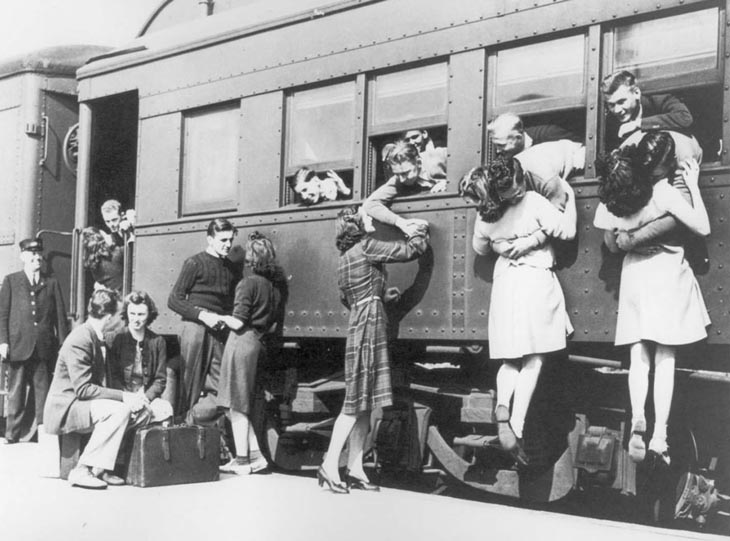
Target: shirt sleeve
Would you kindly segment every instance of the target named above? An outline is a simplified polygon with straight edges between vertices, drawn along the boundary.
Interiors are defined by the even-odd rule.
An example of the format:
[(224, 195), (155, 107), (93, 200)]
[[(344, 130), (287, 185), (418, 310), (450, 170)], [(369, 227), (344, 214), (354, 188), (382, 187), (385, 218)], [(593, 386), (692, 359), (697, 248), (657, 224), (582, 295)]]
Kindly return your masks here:
[(376, 262), (405, 262), (413, 260), (417, 258), (424, 253), (428, 247), (429, 241), (428, 234), (424, 232), (414, 235), (406, 241), (382, 241), (370, 238), (363, 248), (363, 254), (369, 261)]
[(535, 192), (541, 195), (550, 202), (553, 206), (562, 211), (565, 207), (568, 197), (562, 185), (562, 179), (557, 175), (550, 178), (544, 178), (537, 174), (531, 173), (533, 187)]
[(480, 255), (488, 255), (491, 250), (491, 238), (490, 240), (487, 224), (479, 218), (475, 222), (472, 243), (473, 248), (476, 253)]
[(5, 276), (0, 287), (0, 344), (9, 344), (9, 323), (11, 300), (11, 289), (9, 276)]
[(691, 126), (693, 122), (693, 118), (690, 111), (682, 101), (670, 94), (649, 96), (647, 101), (657, 113), (649, 116), (642, 116), (641, 123), (641, 129), (644, 130), (656, 129), (685, 130)]
[(168, 298), (168, 307), (186, 319), (193, 321), (197, 320), (201, 310), (193, 305), (188, 299), (188, 295), (195, 283), (200, 271), (197, 263), (193, 258), (189, 258), (184, 262), (183, 267), (173, 288)]
[(608, 211), (606, 207), (603, 203), (599, 203), (594, 216), (593, 226), (599, 229), (611, 231), (617, 227), (617, 223), (615, 217)]
[(365, 212), (374, 219), (382, 223), (391, 225), (395, 225), (398, 215), (393, 212), (388, 208), (392, 202), (399, 194), (394, 178), (392, 178), (377, 189), (367, 198), (363, 204)]
[(150, 345), (152, 351), (150, 353), (155, 357), (157, 364), (153, 381), (149, 388), (146, 390), (145, 395), (150, 401), (160, 397), (166, 388), (167, 370), (167, 362), (166, 343), (163, 337), (157, 335)]
[(244, 325), (249, 324), (251, 317), (251, 312), (256, 291), (256, 284), (253, 280), (245, 279), (239, 282), (236, 287), (235, 294), (233, 313), (232, 315), (244, 323)]
[(542, 197), (535, 197), (535, 204), (537, 208), (537, 218), (541, 228), (548, 236), (559, 239), (565, 240), (569, 240), (575, 236), (575, 224), (568, 224), (568, 217), (547, 200)]

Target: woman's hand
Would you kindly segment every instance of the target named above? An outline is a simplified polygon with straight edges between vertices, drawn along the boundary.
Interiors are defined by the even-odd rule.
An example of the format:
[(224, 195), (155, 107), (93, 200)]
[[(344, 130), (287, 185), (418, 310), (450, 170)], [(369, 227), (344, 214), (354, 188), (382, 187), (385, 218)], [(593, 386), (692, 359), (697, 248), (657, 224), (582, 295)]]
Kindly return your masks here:
[(686, 160), (682, 163), (682, 172), (684, 180), (686, 184), (689, 188), (697, 188), (698, 186), (699, 173), (700, 171), (698, 162), (694, 158)]
[(383, 302), (388, 303), (395, 301), (397, 302), (400, 299), (401, 293), (398, 287), (388, 287), (385, 291), (383, 297)]

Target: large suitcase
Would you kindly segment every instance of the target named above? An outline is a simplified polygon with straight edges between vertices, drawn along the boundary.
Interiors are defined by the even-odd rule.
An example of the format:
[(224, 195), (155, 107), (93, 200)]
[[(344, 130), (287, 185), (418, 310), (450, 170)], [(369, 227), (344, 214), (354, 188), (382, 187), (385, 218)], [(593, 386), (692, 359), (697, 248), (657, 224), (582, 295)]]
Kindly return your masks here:
[(219, 480), (220, 433), (216, 428), (210, 427), (186, 426), (161, 427), (156, 426), (138, 430), (135, 436), (127, 473), (127, 483), (135, 486), (146, 487), (212, 481)]

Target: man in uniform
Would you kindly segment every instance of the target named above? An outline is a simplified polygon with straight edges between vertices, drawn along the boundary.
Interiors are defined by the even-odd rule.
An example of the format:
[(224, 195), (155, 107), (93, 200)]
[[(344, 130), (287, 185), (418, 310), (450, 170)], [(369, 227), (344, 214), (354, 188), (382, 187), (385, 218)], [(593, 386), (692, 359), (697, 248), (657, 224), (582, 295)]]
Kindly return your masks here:
[(41, 273), (43, 245), (41, 239), (25, 239), (20, 242), (20, 257), (23, 262), (23, 270), (6, 276), (0, 288), (0, 357), (8, 368), (8, 404), (6, 438), (8, 444), (32, 440), (36, 435), (38, 425), (43, 423), (43, 409), (59, 345), (67, 333), (67, 323), (64, 304), (60, 287), (56, 279)]

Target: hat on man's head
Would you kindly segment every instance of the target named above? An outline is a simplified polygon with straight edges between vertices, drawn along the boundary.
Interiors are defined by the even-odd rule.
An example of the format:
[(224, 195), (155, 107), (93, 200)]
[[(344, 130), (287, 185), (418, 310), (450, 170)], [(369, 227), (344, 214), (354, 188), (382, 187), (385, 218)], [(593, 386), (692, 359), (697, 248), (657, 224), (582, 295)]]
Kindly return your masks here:
[(19, 245), (21, 252), (27, 251), (34, 252), (43, 252), (43, 244), (41, 238), (31, 238), (20, 241)]

